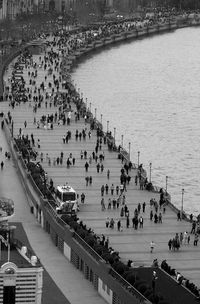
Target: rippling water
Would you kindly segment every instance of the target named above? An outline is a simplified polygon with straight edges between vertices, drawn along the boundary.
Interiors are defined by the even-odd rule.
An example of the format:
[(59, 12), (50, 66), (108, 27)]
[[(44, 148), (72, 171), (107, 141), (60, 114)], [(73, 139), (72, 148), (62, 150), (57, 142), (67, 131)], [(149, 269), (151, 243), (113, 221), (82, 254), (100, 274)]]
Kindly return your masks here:
[(188, 28), (123, 44), (105, 50), (89, 57), (74, 70), (72, 77), (82, 93), (84, 98), (88, 97), (88, 103), (92, 103), (92, 113), (97, 107), (97, 117), (100, 121), (100, 114), (103, 113), (103, 124), (106, 131), (108, 121), (111, 132), (116, 126), (116, 138), (119, 145), (121, 141), (121, 135), (124, 134), (124, 146), (128, 151), (128, 143), (131, 142), (131, 160), (137, 164), (138, 158), (138, 151), (140, 151), (140, 161), (149, 172), (149, 163), (152, 162), (152, 179), (154, 184), (165, 187), (166, 176), (168, 176), (168, 190), (171, 194), (173, 203), (181, 208), (181, 189), (185, 188), (184, 199), (184, 208), (186, 212), (200, 213), (199, 203), (200, 195), (199, 181), (200, 177), (200, 28)]

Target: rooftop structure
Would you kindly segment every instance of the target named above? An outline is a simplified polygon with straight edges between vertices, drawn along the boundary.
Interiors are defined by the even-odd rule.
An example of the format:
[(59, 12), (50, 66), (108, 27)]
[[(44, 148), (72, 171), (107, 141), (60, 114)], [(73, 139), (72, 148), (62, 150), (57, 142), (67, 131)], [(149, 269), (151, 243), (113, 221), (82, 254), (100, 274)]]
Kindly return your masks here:
[(15, 238), (15, 231), (18, 226), (12, 225), (8, 225), (8, 218), (14, 214), (14, 204), (12, 200), (1, 198), (0, 201), (0, 205), (2, 210), (0, 218), (1, 219), (0, 226), (0, 303), (7, 303), (11, 304), (23, 302), (27, 304), (31, 303), (40, 304), (42, 296), (43, 276), (43, 269), (39, 261), (33, 252), (19, 240)]

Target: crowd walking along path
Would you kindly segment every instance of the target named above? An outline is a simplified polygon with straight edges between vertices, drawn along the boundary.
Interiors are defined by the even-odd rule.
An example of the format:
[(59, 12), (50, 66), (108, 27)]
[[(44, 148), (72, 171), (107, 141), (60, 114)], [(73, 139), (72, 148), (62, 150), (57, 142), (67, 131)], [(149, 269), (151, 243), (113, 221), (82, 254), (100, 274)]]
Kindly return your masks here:
[[(13, 108), (6, 102), (1, 103), (1, 109), (7, 116), (8, 110), (13, 117), (14, 127), (14, 138), (20, 134), (25, 136), (33, 134), (35, 144), (34, 148), (38, 153), (37, 159), (48, 174), (48, 178), (53, 180), (54, 186), (67, 184), (74, 188), (79, 195), (79, 202), (80, 210), (77, 215), (87, 226), (92, 228), (95, 233), (109, 238), (109, 246), (118, 251), (122, 261), (132, 260), (135, 266), (151, 265), (153, 260), (157, 258), (159, 263), (166, 258), (169, 265), (181, 272), (185, 277), (200, 286), (200, 263), (199, 246), (193, 246), (194, 234), (190, 235), (191, 223), (177, 220), (177, 214), (168, 206), (158, 209), (159, 220), (155, 224), (155, 207), (150, 205), (151, 198), (159, 203), (160, 193), (154, 193), (143, 190), (135, 182), (136, 168), (129, 171), (131, 179), (124, 194), (124, 198), (119, 203), (119, 207), (112, 202), (118, 199), (116, 187), (121, 185), (120, 176), (124, 164), (118, 157), (118, 153), (110, 151), (105, 143), (99, 144), (98, 154), (95, 150), (97, 140), (96, 131), (90, 130), (90, 126), (83, 117), (76, 119), (76, 106), (71, 103), (71, 112), (65, 113), (66, 117), (70, 115), (70, 123), (63, 124), (61, 120), (53, 120), (53, 126), (41, 123), (42, 116), (59, 114), (59, 106), (55, 106), (49, 97), (46, 102), (41, 102), (41, 107), (34, 110), (34, 101), (22, 102)], [(23, 75), (27, 88), (38, 89), (41, 83), (45, 82), (45, 94), (52, 91), (54, 76), (40, 66), (41, 60), (40, 55), (33, 55), (33, 61), (37, 69), (37, 75), (34, 79), (34, 87), (30, 83), (30, 74), (35, 71), (35, 67), (24, 67)], [(184, 241), (179, 250), (168, 250), (168, 241), (176, 235), (187, 231), (191, 238), (189, 243)], [(133, 228), (132, 221), (136, 209), (140, 209), (138, 203), (142, 206), (138, 216), (143, 218), (143, 229), (139, 223), (137, 230)], [(40, 245), (36, 241), (37, 237), (32, 237), (30, 232), (30, 240), (34, 250), (42, 255)], [(55, 280), (53, 272), (55, 264), (51, 263), (51, 273), (48, 269), (49, 263), (38, 254), (39, 258)], [(106, 221), (114, 218), (114, 228), (106, 227)], [(129, 212), (129, 224), (124, 214), (125, 205)], [(85, 196), (85, 202), (81, 203), (80, 197), (83, 192)], [(68, 263), (64, 258), (63, 267), (67, 267)], [(150, 242), (154, 242), (154, 249), (150, 249)], [(93, 152), (98, 156), (97, 160), (93, 158)], [(48, 250), (48, 256), (51, 261), (51, 252)], [(70, 132), (71, 138), (69, 136), (66, 143), (66, 136)], [(60, 163), (61, 152), (63, 153), (62, 162)], [(154, 218), (150, 220), (151, 210)], [(25, 229), (30, 230), (28, 222)], [(145, 208), (144, 213), (142, 208), (145, 201)], [(108, 187), (108, 193), (106, 193), (106, 183)], [(10, 85), (7, 77), (6, 84)], [(59, 73), (54, 72), (57, 78)], [(83, 133), (87, 134), (84, 140)], [(79, 134), (76, 139), (77, 129)], [(82, 294), (81, 304), (84, 298)], [(66, 273), (66, 280), (69, 280)], [(98, 163), (100, 168), (98, 173)], [(60, 267), (62, 262), (60, 257)], [(102, 160), (99, 159), (102, 154)], [(104, 184), (104, 192), (102, 186)]]
[[(64, 302), (63, 297), (59, 298), (63, 304), (72, 303), (72, 304), (85, 303), (83, 304), (92, 303), (104, 304), (106, 303), (97, 293), (92, 286), (84, 277), (61, 253), (54, 245), (47, 233), (43, 230), (41, 226), (37, 221), (33, 214), (30, 213), (30, 208), (28, 200), (21, 183), (14, 164), (12, 158), (9, 160), (5, 158), (5, 152), (10, 151), (3, 131), (0, 128), (0, 145), (3, 149), (0, 153), (0, 162), (4, 161), (4, 168), (0, 172), (0, 196), (3, 197), (10, 198), (14, 201), (15, 209), (15, 213), (12, 222), (21, 222), (31, 245), (34, 251), (44, 267), (54, 281), (65, 297), (65, 301)], [(51, 304), (56, 303), (57, 299), (52, 297), (52, 302), (48, 302)], [(5, 107), (0, 104), (2, 111)], [(55, 295), (59, 295), (57, 291)], [(44, 298), (42, 303), (45, 303)], [(48, 292), (48, 285), (47, 288), (47, 292)]]

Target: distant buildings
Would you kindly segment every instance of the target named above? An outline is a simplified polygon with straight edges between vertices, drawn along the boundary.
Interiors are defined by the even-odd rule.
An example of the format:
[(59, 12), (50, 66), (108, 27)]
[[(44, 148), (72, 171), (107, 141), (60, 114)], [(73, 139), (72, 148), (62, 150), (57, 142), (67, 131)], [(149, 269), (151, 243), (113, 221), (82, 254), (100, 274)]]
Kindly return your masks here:
[(127, 13), (134, 12), (140, 10), (144, 8), (150, 8), (162, 6), (171, 7), (175, 7), (179, 9), (195, 9), (200, 8), (200, 0), (164, 0), (166, 1), (158, 0), (0, 0), (0, 20), (7, 18), (11, 19), (15, 19), (18, 15), (26, 13), (42, 13), (52, 11), (63, 14), (67, 13), (70, 15), (76, 15), (77, 17), (81, 17), (81, 15), (91, 15), (102, 16), (103, 13), (115, 10), (120, 13)]

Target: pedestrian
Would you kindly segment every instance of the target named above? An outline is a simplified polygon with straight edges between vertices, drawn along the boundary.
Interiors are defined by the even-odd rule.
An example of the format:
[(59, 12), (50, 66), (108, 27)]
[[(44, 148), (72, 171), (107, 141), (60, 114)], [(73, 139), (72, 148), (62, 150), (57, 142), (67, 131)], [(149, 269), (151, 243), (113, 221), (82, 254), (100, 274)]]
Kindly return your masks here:
[(186, 246), (187, 242), (188, 234), (186, 230), (183, 235), (183, 242)]
[(84, 203), (85, 201), (85, 194), (83, 192), (81, 195), (81, 203)]
[(89, 165), (87, 161), (85, 164), (85, 171), (88, 172)]
[(197, 246), (199, 238), (198, 233), (195, 233), (194, 240), (194, 244), (193, 242), (194, 246)]
[(128, 215), (126, 218), (126, 228), (129, 228), (130, 222)]
[(119, 186), (117, 184), (116, 189), (116, 193), (118, 196), (119, 190)]
[(162, 215), (160, 211), (158, 218), (158, 223), (162, 223)]
[(105, 222), (106, 226), (107, 229), (109, 227), (109, 223), (110, 223), (109, 217), (108, 216)]
[(194, 220), (192, 223), (191, 235), (192, 234), (194, 233), (195, 235), (196, 227), (196, 222)]
[(152, 280), (152, 285), (153, 295), (155, 295), (155, 290), (156, 280), (158, 279), (156, 271), (153, 271)]
[(109, 237), (107, 237), (104, 244), (105, 248), (107, 248), (108, 250), (109, 244)]
[(112, 184), (110, 188), (111, 190), (111, 195), (115, 194), (114, 193), (114, 184)]
[(106, 209), (110, 210), (111, 208), (111, 199), (109, 197), (108, 202), (108, 208)]
[(142, 216), (140, 216), (139, 221), (139, 227), (142, 228), (143, 228), (143, 223), (144, 221)]
[(103, 184), (101, 187), (101, 196), (104, 196), (104, 192), (105, 188)]
[(142, 206), (143, 212), (144, 214), (146, 206), (146, 205), (145, 201)]
[(183, 233), (181, 231), (179, 239), (180, 241), (180, 245), (182, 245), (183, 241)]
[(181, 214), (179, 210), (177, 213), (177, 221), (180, 221), (181, 219)]
[(111, 178), (110, 177), (110, 170), (108, 168), (107, 173), (107, 179)]
[(3, 170), (4, 166), (4, 162), (2, 160), (1, 162), (1, 170)]
[(111, 218), (109, 226), (112, 230), (114, 227), (115, 222), (113, 218)]
[(151, 240), (150, 247), (150, 253), (153, 253), (155, 247), (155, 243), (152, 241)]
[(168, 245), (170, 251), (172, 248), (172, 241), (171, 238), (168, 242)]
[(103, 212), (105, 209), (104, 197), (103, 199), (102, 197), (101, 202), (101, 208)]
[(88, 186), (89, 181), (89, 177), (87, 175), (85, 178), (86, 182), (86, 186)]
[(100, 164), (99, 163), (96, 165), (97, 171), (98, 174), (100, 169)]
[(118, 219), (117, 226), (118, 231), (120, 231), (121, 227), (121, 221), (119, 220)]

